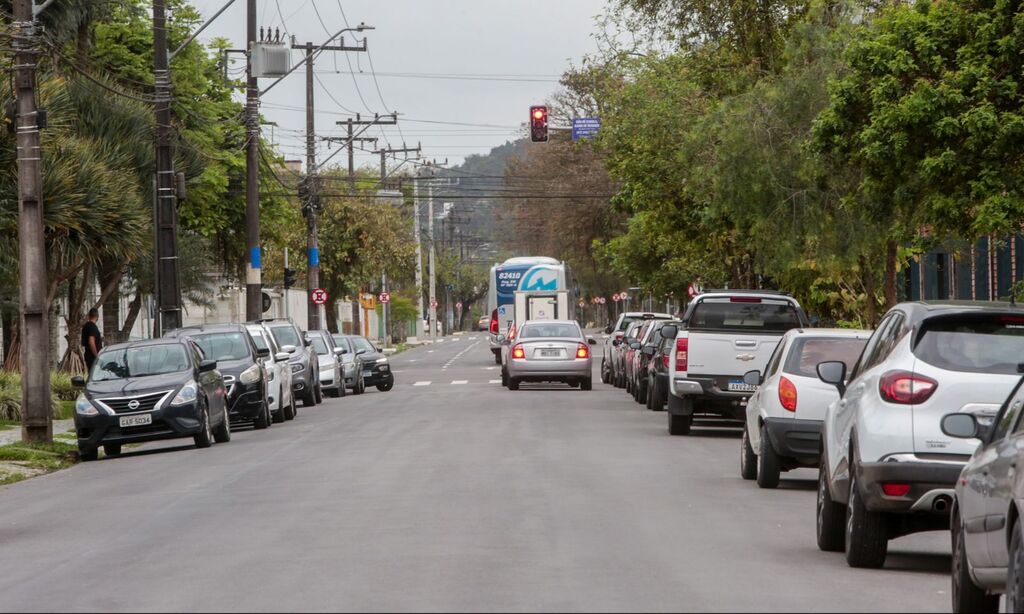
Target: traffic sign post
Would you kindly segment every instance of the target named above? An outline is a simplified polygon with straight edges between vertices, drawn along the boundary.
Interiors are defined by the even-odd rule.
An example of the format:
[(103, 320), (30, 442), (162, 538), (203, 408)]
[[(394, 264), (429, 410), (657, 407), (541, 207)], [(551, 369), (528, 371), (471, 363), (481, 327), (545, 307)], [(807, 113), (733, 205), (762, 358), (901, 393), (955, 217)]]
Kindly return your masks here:
[(572, 140), (576, 141), (587, 138), (592, 138), (598, 134), (600, 130), (600, 119), (595, 117), (587, 117), (585, 118), (573, 118), (572, 123)]
[(378, 297), (380, 303), (385, 304), (389, 303), (390, 301), (390, 294), (387, 292), (381, 292)]
[(311, 291), (311, 298), (312, 302), (316, 305), (325, 305), (328, 299), (328, 295), (326, 291), (322, 288), (317, 288)]

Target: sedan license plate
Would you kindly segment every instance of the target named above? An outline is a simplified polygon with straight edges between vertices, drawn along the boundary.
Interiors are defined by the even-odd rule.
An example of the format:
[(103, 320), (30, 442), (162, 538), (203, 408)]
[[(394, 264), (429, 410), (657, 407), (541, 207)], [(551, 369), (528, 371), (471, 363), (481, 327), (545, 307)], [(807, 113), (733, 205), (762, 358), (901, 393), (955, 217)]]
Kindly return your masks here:
[(755, 392), (758, 386), (745, 383), (741, 380), (734, 380), (729, 382), (727, 387), (728, 391), (733, 392)]
[(128, 427), (147, 425), (152, 424), (152, 414), (138, 414), (140, 415), (125, 416), (119, 417), (119, 426), (123, 428)]
[(544, 358), (556, 358), (560, 356), (560, 350), (556, 349), (541, 349), (540, 356)]
[(372, 375), (372, 370), (363, 370), (363, 372), (362, 372), (364, 377), (371, 377)]

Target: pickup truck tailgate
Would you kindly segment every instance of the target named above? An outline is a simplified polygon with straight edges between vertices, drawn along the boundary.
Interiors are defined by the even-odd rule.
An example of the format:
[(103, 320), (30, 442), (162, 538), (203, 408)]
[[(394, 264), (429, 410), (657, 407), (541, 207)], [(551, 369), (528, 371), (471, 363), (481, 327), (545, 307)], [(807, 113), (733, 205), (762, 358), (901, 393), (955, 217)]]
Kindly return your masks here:
[(733, 391), (745, 391), (745, 387), (741, 386), (742, 375), (748, 371), (757, 369), (763, 372), (783, 333), (772, 334), (728, 333), (696, 332), (689, 334), (688, 367), (688, 375), (707, 376), (715, 376), (719, 390), (728, 391), (732, 382)]

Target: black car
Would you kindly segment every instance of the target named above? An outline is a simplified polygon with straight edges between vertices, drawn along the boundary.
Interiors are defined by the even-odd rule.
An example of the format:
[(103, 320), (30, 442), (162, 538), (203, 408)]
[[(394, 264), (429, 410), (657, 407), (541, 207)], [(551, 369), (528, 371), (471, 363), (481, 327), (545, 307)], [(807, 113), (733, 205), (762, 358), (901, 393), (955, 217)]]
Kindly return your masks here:
[(667, 401), (668, 379), (668, 362), (672, 357), (675, 350), (675, 339), (665, 339), (660, 333), (660, 328), (656, 336), (652, 339), (653, 347), (645, 347), (641, 351), (650, 354), (646, 357), (646, 367), (644, 375), (647, 379), (648, 392), (646, 402), (646, 408), (656, 411), (664, 411)]
[(645, 404), (650, 408), (653, 403), (651, 396), (652, 387), (650, 370), (652, 366), (650, 363), (657, 353), (663, 339), (660, 334), (660, 330), (665, 324), (670, 323), (678, 324), (678, 321), (670, 320), (658, 320), (652, 322), (643, 339), (642, 344), (638, 349), (637, 366), (631, 376), (633, 380), (631, 388), (634, 400), (638, 403)]
[(391, 390), (394, 384), (394, 376), (391, 371), (388, 359), (372, 342), (361, 336), (350, 335), (346, 337), (355, 351), (355, 356), (362, 368), (361, 378), (365, 386), (376, 386), (379, 391), (385, 392)]
[(268, 428), (272, 422), (268, 396), (267, 375), (260, 358), (269, 354), (268, 350), (258, 350), (246, 328), (240, 324), (213, 324), (177, 329), (164, 334), (168, 337), (186, 337), (194, 341), (208, 359), (217, 361), (218, 369), (222, 374), (227, 392), (227, 405), (231, 420), (237, 422), (252, 422), (256, 429)]
[(187, 339), (165, 339), (111, 345), (100, 352), (86, 382), (81, 376), (73, 378), (74, 385), (85, 388), (76, 401), (74, 418), (80, 458), (86, 461), (96, 459), (101, 445), (107, 455), (120, 455), (122, 444), (193, 436), (196, 447), (209, 447), (213, 441), (228, 442), (231, 436), (224, 383), (215, 361), (206, 358), (195, 343)]

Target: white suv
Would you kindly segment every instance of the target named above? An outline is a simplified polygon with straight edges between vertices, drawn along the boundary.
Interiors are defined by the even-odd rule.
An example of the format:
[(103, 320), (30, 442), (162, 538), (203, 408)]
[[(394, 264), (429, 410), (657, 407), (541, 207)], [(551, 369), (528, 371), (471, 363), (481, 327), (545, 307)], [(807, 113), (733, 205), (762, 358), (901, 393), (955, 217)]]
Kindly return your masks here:
[(846, 364), (826, 361), (816, 368), (821, 379), (838, 387), (841, 398), (829, 407), (822, 430), (823, 451), (817, 498), (817, 540), (821, 550), (838, 551), (845, 547), (847, 563), (854, 567), (882, 567), (890, 539), (921, 531), (948, 529), (954, 486), (963, 467), (979, 443), (977, 439), (957, 439), (943, 434), (941, 420), (949, 411), (969, 413), (989, 423), (1017, 381), (1018, 365), (1024, 356), (1024, 311), (998, 303), (971, 304), (903, 303), (888, 312), (870, 339), (846, 383)]

